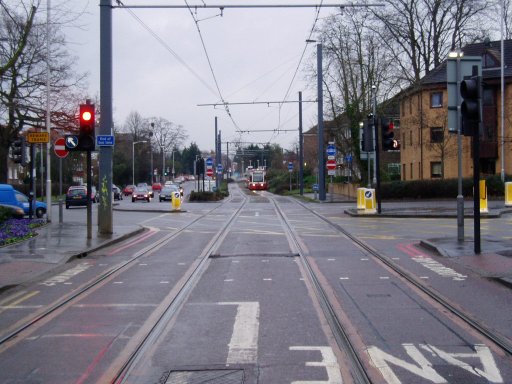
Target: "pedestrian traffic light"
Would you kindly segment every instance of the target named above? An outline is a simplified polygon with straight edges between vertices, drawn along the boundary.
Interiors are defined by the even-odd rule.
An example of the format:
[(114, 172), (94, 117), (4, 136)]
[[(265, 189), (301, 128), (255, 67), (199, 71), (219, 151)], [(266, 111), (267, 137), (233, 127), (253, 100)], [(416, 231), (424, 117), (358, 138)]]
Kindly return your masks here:
[(474, 136), (479, 130), (479, 124), (481, 120), (481, 80), (480, 76), (472, 76), (471, 78), (465, 79), (461, 82), (460, 89), (461, 96), (463, 100), (461, 104), (462, 130), (463, 135), (468, 136)]
[(381, 118), (381, 127), (382, 149), (383, 151), (387, 151), (394, 150), (398, 149), (398, 142), (394, 138), (394, 131), (393, 133), (394, 126), (393, 121), (388, 118)]
[(25, 167), (27, 158), (26, 153), (26, 143), (24, 138), (22, 137), (18, 137), (20, 138), (15, 139), (12, 144), (12, 154), (14, 163), (20, 164)]
[(80, 133), (78, 139), (78, 145), (76, 150), (87, 151), (93, 151), (95, 148), (95, 104), (85, 103), (87, 104), (81, 104), (79, 108), (79, 117)]
[(373, 139), (374, 123), (375, 125), (373, 114), (369, 114), (366, 121), (364, 122), (363, 127), (361, 146), (361, 150), (364, 152), (373, 152), (374, 150)]

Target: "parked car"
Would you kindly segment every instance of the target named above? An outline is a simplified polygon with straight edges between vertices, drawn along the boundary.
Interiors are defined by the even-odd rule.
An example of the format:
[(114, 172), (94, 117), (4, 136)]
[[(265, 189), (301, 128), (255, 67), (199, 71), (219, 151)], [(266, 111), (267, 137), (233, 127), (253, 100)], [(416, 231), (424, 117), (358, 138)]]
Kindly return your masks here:
[(138, 187), (146, 188), (147, 189), (149, 193), (151, 198), (155, 197), (154, 196), (154, 193), (152, 189), (149, 187), (147, 183), (138, 183), (137, 186)]
[(123, 194), (120, 189), (120, 188), (113, 184), (112, 187), (113, 196), (114, 200), (122, 200), (123, 198)]
[(9, 212), (10, 217), (19, 219), (24, 217), (25, 215), (23, 208), (20, 207), (15, 205), (0, 203), (0, 208)]
[(87, 206), (87, 190), (86, 186), (70, 186), (66, 194), (66, 198), (65, 203), (66, 209), (68, 209), (72, 206)]
[[(0, 203), (5, 204), (17, 206), (23, 209), (25, 215), (28, 215), (30, 206), (29, 199), (26, 195), (16, 190), (12, 185), (8, 184), (0, 184)], [(47, 205), (43, 202), (37, 201), (34, 199), (32, 203), (32, 207), (34, 215), (38, 218), (42, 218), (47, 210)]]
[(159, 202), (172, 200), (172, 196), (174, 192), (179, 192), (179, 188), (177, 185), (173, 184), (168, 184), (170, 185), (165, 185), (162, 189), (159, 196)]
[(135, 188), (135, 186), (133, 185), (126, 185), (123, 189), (123, 194), (124, 196), (128, 196), (132, 194)]
[(153, 192), (154, 191), (160, 192), (162, 188), (162, 184), (160, 183), (153, 183), (151, 188), (152, 188)]
[(152, 201), (151, 200), (151, 196), (147, 188), (143, 187), (136, 187), (132, 195), (132, 202), (135, 202), (139, 200), (144, 200), (148, 202)]

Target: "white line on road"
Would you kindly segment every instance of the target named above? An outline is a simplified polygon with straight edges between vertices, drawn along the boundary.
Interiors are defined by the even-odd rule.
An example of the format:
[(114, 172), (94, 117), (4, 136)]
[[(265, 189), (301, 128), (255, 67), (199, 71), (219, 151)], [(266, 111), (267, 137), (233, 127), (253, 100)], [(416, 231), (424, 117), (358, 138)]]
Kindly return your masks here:
[(260, 307), (258, 302), (219, 302), (218, 305), (237, 305), (237, 312), (233, 328), (233, 331), (229, 345), (229, 350), (226, 364), (256, 363), (257, 359), (259, 324)]

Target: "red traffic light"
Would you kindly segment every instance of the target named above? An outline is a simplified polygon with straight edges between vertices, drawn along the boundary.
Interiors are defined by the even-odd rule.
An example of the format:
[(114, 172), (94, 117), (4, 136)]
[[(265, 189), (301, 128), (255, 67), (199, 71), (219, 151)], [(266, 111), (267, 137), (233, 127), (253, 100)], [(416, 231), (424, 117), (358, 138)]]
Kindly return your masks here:
[(81, 104), (80, 107), (79, 117), (80, 123), (80, 133), (87, 135), (94, 135), (95, 119), (94, 114), (95, 110), (95, 106), (92, 104)]

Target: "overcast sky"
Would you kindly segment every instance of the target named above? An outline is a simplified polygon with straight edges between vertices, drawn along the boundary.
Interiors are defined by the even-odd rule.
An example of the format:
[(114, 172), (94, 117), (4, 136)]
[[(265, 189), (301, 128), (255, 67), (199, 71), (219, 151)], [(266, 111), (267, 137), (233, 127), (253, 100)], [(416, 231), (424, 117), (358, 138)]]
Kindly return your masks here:
[[(214, 149), (214, 118), (218, 116), (218, 127), (222, 133), (222, 141), (266, 142), (277, 143), (286, 148), (293, 148), (298, 141), (298, 104), (272, 105), (233, 105), (229, 107), (234, 123), (222, 107), (197, 105), (221, 102), (195, 22), (188, 9), (117, 9), (113, 10), (113, 88), (114, 123), (123, 126), (130, 111), (137, 111), (144, 117), (162, 117), (183, 126), (189, 135), (187, 145), (193, 141), (203, 150)], [(223, 98), (226, 102), (282, 101), (289, 90), (286, 100), (298, 100), (298, 91), (303, 91), (303, 100), (316, 100), (316, 83), (306, 85), (304, 67), (315, 63), (316, 44), (308, 44), (304, 59), (292, 84), (292, 80), (317, 14), (316, 8), (251, 9), (225, 9), (221, 18), (219, 9), (199, 9), (195, 13), (204, 43)], [(65, 28), (69, 43), (69, 49), (78, 57), (77, 70), (90, 72), (89, 91), (92, 96), (99, 94), (99, 0), (72, 0), (80, 9), (87, 2), (86, 12), (80, 21), (84, 28)], [(203, 0), (207, 5), (233, 4), (320, 4), (320, 0), (237, 0)], [(305, 131), (317, 123), (317, 107), (315, 103), (303, 103), (303, 126)], [(125, 5), (159, 4), (185, 5), (185, 0), (124, 0)], [(269, 129), (295, 130), (287, 133), (262, 132), (237, 134), (237, 126), (241, 131)], [(336, 8), (323, 8), (320, 12), (320, 20), (336, 10)], [(189, 6), (203, 3), (190, 0)]]

